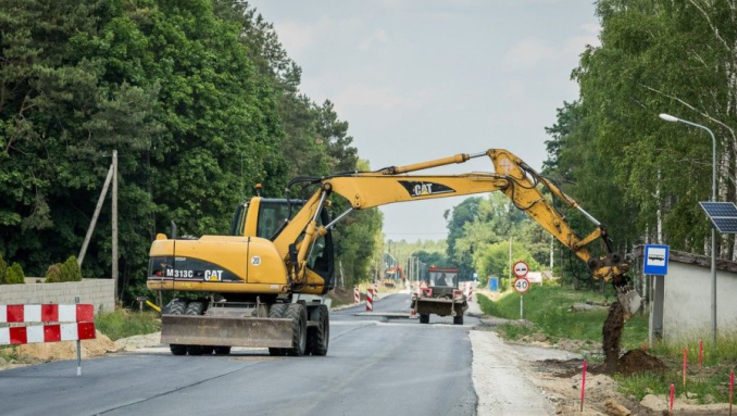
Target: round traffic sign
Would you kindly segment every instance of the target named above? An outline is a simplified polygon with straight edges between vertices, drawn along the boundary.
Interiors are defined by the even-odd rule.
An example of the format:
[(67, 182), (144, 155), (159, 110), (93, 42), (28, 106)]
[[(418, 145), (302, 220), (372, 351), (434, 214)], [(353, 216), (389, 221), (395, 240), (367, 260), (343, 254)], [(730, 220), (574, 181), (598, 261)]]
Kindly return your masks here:
[(529, 280), (523, 277), (519, 278), (514, 281), (514, 288), (518, 293), (523, 294), (527, 292), (530, 288), (530, 284)]
[(513, 266), (513, 272), (516, 277), (521, 278), (525, 277), (527, 274), (529, 270), (529, 266), (523, 261), (517, 261)]

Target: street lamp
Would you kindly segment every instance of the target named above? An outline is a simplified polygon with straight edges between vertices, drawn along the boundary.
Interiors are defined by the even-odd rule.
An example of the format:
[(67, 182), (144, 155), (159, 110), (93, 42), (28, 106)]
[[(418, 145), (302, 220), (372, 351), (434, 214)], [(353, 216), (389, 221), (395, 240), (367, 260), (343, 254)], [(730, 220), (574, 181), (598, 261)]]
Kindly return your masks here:
[[(712, 232), (711, 236), (712, 248), (711, 264), (712, 286), (712, 309), (711, 313), (712, 327), (712, 342), (716, 345), (717, 317), (717, 288), (716, 265), (716, 230), (712, 224)], [(668, 114), (662, 113), (658, 116), (664, 120), (670, 122), (682, 123), (694, 127), (707, 131), (710, 135), (713, 143), (712, 172), (712, 194), (711, 201), (715, 203), (716, 199), (716, 139), (712, 130), (705, 126), (675, 117)]]

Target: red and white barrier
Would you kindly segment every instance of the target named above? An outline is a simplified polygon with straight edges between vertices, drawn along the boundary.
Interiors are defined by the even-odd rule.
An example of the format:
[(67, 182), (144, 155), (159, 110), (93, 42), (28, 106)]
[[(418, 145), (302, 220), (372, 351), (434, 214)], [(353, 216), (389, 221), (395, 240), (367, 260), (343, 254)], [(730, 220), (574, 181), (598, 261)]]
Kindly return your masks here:
[(24, 305), (0, 305), (0, 323), (25, 323), (48, 322), (90, 322), (94, 320), (94, 309), (92, 304), (69, 304), (65, 305), (51, 304), (36, 304)]
[[(12, 345), (67, 341), (76, 341), (77, 359), (77, 376), (82, 376), (81, 363), (81, 340), (94, 339), (96, 334), (94, 320), (94, 310), (93, 305), (76, 303), (63, 305), (54, 304), (0, 305), (0, 322), (11, 326), (0, 327), (0, 345)], [(28, 326), (27, 323), (46, 323), (46, 325), (36, 325)], [(75, 298), (75, 302), (79, 302), (79, 298)]]
[(468, 282), (468, 295), (467, 297), (469, 302), (473, 302), (473, 286), (474, 286), (473, 282)]
[(356, 304), (360, 303), (360, 291), (358, 286), (357, 285), (354, 289), (354, 304)]
[(45, 325), (31, 326), (24, 326), (5, 328), (0, 328), (0, 345), (14, 345), (21, 344), (83, 340), (95, 338), (95, 329), (94, 322), (85, 322), (81, 323), (76, 323)]
[(366, 298), (366, 311), (373, 311), (373, 289), (367, 289)]
[(374, 283), (374, 289), (373, 291), (375, 300), (379, 300), (378, 289), (378, 285), (375, 281)]

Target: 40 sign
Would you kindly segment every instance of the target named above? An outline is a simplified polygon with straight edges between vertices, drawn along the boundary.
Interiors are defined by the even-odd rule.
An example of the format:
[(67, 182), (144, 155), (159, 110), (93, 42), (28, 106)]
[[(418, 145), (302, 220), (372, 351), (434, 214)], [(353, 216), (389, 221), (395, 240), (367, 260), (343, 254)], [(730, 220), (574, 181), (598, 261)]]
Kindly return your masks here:
[(513, 271), (514, 275), (518, 278), (524, 278), (527, 274), (529, 271), (529, 266), (523, 261), (517, 261), (513, 266)]
[(514, 281), (514, 288), (518, 293), (523, 294), (527, 292), (530, 288), (530, 284), (529, 280), (523, 277), (519, 278)]

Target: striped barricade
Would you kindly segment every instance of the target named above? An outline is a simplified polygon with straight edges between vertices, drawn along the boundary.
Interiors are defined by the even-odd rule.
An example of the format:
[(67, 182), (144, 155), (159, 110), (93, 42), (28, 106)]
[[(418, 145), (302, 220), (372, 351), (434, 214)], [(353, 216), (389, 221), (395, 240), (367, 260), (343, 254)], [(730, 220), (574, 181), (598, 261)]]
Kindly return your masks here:
[(367, 289), (366, 298), (366, 311), (373, 311), (373, 305), (374, 297), (373, 289)]
[[(95, 339), (94, 308), (91, 304), (31, 304), (27, 305), (0, 305), (0, 345), (16, 345), (34, 343), (69, 341), (77, 341), (77, 350), (78, 364), (77, 375), (81, 375), (81, 354), (79, 340)], [(28, 324), (42, 323), (44, 325), (28, 325)]]

